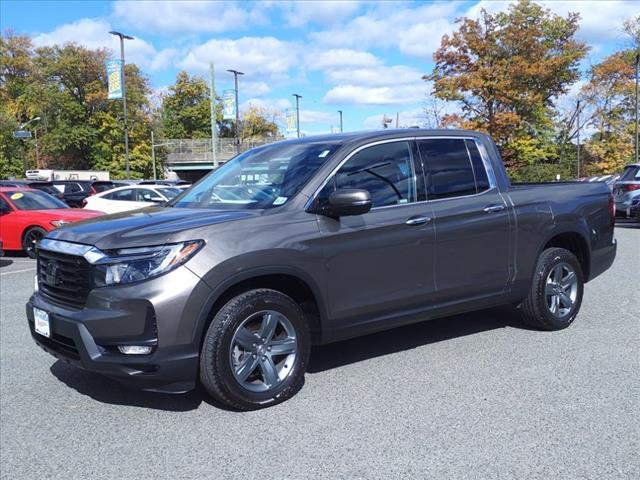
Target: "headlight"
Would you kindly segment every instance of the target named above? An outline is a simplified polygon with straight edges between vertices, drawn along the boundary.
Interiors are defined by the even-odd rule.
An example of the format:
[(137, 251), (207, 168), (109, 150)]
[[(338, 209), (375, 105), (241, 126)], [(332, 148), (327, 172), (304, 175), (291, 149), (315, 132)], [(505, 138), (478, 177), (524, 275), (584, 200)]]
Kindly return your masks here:
[(96, 286), (104, 286), (126, 284), (150, 279), (171, 271), (189, 260), (205, 243), (201, 240), (197, 240), (158, 246), (122, 249), (104, 252), (94, 255), (88, 252), (84, 257), (94, 265), (94, 281)]

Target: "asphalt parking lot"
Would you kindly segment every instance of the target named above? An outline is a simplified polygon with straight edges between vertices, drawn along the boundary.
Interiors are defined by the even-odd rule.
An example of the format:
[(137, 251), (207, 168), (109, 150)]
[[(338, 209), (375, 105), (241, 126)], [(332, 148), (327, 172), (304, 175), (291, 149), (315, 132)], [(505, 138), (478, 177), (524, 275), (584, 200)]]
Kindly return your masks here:
[(273, 408), (249, 413), (228, 412), (211, 405), (200, 391), (176, 396), (131, 391), (108, 379), (69, 367), (36, 347), (29, 335), (23, 307), (33, 288), (34, 261), (21, 257), (0, 258), (1, 308), (0, 335), (0, 469), (2, 478), (177, 478), (272, 479), (333, 478), (578, 479), (640, 479), (640, 228), (625, 224), (616, 233), (620, 246), (614, 267), (586, 286), (582, 311), (570, 329), (551, 333), (525, 329), (512, 309), (501, 308), (424, 323), (314, 349), (305, 387), (295, 398)]

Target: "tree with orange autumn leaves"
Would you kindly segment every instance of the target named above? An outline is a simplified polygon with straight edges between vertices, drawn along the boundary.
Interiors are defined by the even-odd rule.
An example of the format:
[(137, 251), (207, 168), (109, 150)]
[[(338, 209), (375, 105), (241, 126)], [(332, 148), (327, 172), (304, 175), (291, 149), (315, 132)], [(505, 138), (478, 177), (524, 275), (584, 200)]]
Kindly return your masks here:
[[(491, 14), (483, 9), (478, 19), (462, 18), (457, 20), (458, 28), (453, 34), (443, 36), (440, 46), (434, 54), (435, 69), (423, 79), (432, 83), (432, 94), (436, 99), (455, 102), (460, 106), (459, 113), (444, 116), (443, 125), (488, 132), (497, 143), (510, 173), (515, 180), (551, 180), (558, 172), (566, 179), (576, 175), (574, 135), (569, 139), (560, 132), (570, 126), (564, 125), (556, 104), (581, 77), (580, 64), (588, 52), (587, 45), (577, 40), (575, 34), (579, 26), (579, 14), (571, 13), (564, 17), (555, 14), (530, 0), (520, 0), (509, 6), (508, 11)], [(590, 117), (586, 123), (597, 132), (585, 148), (586, 172), (615, 172), (629, 159), (634, 142), (629, 137), (629, 113), (633, 103), (633, 67), (628, 53), (621, 52), (606, 59), (590, 71), (588, 81), (581, 93), (585, 110), (582, 114)], [(631, 21), (626, 27), (628, 32), (634, 27)]]

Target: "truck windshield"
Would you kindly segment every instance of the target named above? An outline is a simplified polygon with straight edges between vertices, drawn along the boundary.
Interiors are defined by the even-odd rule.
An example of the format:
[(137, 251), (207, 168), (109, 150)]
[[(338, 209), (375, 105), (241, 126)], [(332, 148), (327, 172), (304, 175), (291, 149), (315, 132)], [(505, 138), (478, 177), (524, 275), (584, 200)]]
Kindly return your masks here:
[(28, 190), (17, 190), (6, 193), (11, 201), (18, 210), (36, 210), (57, 209), (68, 208), (68, 206), (59, 200), (47, 193), (42, 192), (38, 190)]
[(310, 178), (334, 153), (340, 147), (339, 143), (321, 142), (323, 143), (284, 143), (274, 144), (251, 150), (236, 157), (210, 174), (170, 203), (172, 207), (226, 209), (263, 209), (281, 206), (297, 193)]

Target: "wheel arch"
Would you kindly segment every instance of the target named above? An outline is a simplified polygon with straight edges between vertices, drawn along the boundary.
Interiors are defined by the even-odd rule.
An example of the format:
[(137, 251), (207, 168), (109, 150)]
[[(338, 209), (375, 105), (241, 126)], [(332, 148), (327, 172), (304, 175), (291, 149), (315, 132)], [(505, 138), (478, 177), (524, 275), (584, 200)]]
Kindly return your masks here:
[(246, 271), (229, 278), (215, 288), (201, 309), (194, 334), (194, 340), (201, 346), (206, 330), (217, 312), (233, 297), (249, 290), (260, 288), (268, 288), (279, 291), (289, 296), (300, 305), (304, 312), (311, 331), (312, 343), (323, 343), (323, 327), (326, 317), (326, 308), (319, 290), (316, 284), (306, 273), (291, 267), (285, 267), (275, 268), (263, 267)]
[(575, 229), (568, 229), (561, 231), (554, 231), (544, 242), (538, 254), (538, 259), (542, 252), (548, 248), (554, 247), (563, 248), (573, 253), (577, 258), (583, 272), (585, 282), (589, 280), (590, 273), (591, 257), (589, 243), (584, 234)]

